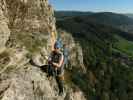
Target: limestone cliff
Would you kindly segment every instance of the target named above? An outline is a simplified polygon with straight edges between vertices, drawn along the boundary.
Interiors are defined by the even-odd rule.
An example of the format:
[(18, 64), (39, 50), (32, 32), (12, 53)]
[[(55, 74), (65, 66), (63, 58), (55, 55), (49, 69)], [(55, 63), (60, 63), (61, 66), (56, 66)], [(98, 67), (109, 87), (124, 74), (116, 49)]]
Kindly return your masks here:
[(5, 11), (4, 13), (4, 2), (0, 2), (1, 9), (0, 10), (0, 48), (1, 50), (0, 51), (4, 49), (6, 42), (8, 39), (10, 35), (10, 31), (8, 27), (8, 23), (9, 21), (4, 15)]
[[(67, 86), (66, 87), (66, 94), (64, 97), (60, 97), (56, 96), (58, 91), (56, 83), (54, 79), (50, 81), (47, 79), (46, 74), (43, 70), (36, 66), (31, 65), (29, 62), (32, 59), (35, 64), (40, 65), (46, 64), (46, 58), (45, 58), (49, 53), (51, 50), (52, 43), (53, 43), (56, 37), (56, 30), (54, 14), (52, 7), (48, 4), (48, 0), (0, 0), (0, 55), (0, 99), (3, 100), (86, 100), (84, 95), (82, 91), (79, 89), (74, 91), (71, 87)], [(71, 46), (69, 46), (71, 54), (73, 55), (68, 59), (72, 59), (70, 63), (71, 66), (78, 66), (83, 69), (84, 73), (85, 72), (85, 68), (83, 62), (82, 50), (80, 46), (74, 40), (71, 35), (65, 35), (63, 41), (68, 42), (67, 44), (71, 44)], [(78, 58), (78, 64), (76, 60), (76, 59)]]

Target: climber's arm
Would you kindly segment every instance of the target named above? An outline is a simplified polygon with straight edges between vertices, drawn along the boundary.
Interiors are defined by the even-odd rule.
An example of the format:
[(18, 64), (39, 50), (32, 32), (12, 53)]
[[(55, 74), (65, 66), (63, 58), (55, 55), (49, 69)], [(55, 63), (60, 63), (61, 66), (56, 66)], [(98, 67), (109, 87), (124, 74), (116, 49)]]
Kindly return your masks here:
[(52, 60), (53, 50), (48, 57), (47, 60), (47, 61), (50, 65), (52, 62)]

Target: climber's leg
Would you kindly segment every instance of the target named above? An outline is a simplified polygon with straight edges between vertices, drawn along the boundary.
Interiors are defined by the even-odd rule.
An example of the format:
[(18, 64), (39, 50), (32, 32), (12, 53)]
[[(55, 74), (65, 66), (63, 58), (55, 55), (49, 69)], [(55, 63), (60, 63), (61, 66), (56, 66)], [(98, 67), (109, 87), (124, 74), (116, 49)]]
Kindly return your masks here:
[[(59, 76), (57, 76), (56, 79), (58, 86), (59, 90), (59, 94), (61, 97), (64, 93), (64, 78), (62, 78)], [(62, 75), (62, 77), (63, 77), (63, 76)]]

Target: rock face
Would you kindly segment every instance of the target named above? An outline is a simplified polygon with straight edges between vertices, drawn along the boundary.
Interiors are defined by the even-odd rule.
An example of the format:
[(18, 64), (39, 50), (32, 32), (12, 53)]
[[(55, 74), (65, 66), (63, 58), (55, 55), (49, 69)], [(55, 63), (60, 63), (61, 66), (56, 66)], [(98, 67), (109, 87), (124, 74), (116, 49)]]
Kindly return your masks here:
[(10, 73), (10, 76), (12, 76), (5, 79), (7, 80), (2, 81), (1, 84), (2, 88), (1, 86), (1, 92), (0, 90), (1, 94), (3, 91), (2, 98), (1, 100), (46, 100), (43, 98), (54, 97), (54, 92), (51, 86), (50, 87), (50, 82), (47, 80), (46, 75), (39, 70), (40, 69), (35, 68), (32, 66), (30, 67), (29, 65), (28, 69), (24, 70), (22, 69), (20, 70), (16, 73)]
[[(0, 52), (5, 46), (6, 42), (8, 39), (10, 35), (10, 31), (8, 27), (8, 20), (5, 16), (4, 14), (4, 10), (3, 6), (4, 8), (3, 2), (0, 2), (0, 8), (1, 6), (0, 13)], [(3, 8), (3, 9), (2, 10), (2, 8)]]
[[(8, 76), (3, 74), (1, 77), (2, 79), (3, 77), (3, 81), (1, 81), (0, 86), (1, 100), (87, 100), (84, 97), (83, 93), (81, 91), (73, 92), (71, 91), (67, 93), (65, 97), (60, 97), (55, 95), (57, 95), (56, 84), (55, 80), (49, 81), (44, 73), (39, 69), (34, 66), (27, 65), (26, 64), (25, 69), (21, 69), (16, 72), (17, 73), (11, 72), (7, 74), (9, 74)], [(10, 78), (9, 76), (10, 74)]]
[[(56, 29), (55, 24), (54, 11), (51, 6), (51, 5), (48, 4), (48, 0), (3, 0), (0, 2), (5, 2), (5, 15), (9, 20), (9, 21), (8, 25), (10, 29), (12, 34), (16, 34), (21, 33), (22, 35), (22, 32), (35, 34), (36, 32), (36, 35), (46, 38), (47, 42), (48, 49), (53, 42), (50, 41), (55, 41), (56, 37)], [(15, 38), (11, 36), (10, 39)], [(22, 38), (24, 38), (23, 36)], [(53, 38), (50, 38), (51, 37)]]
[[(47, 74), (40, 69), (39, 67), (31, 65), (29, 62), (32, 57), (32, 60), (39, 65), (45, 64), (44, 63), (47, 58), (47, 56), (51, 50), (51, 46), (53, 42), (54, 43), (56, 36), (56, 34), (55, 19), (53, 15), (54, 12), (52, 8), (48, 3), (48, 0), (0, 0), (0, 55), (0, 67), (1, 65), (0, 72), (0, 99), (3, 100), (86, 100), (82, 91), (70, 91), (66, 89), (66, 96), (62, 97), (57, 96), (58, 92), (58, 90), (57, 85), (55, 80), (48, 80), (47, 78)], [(78, 65), (84, 69), (82, 53), (82, 49), (76, 44), (72, 38), (72, 36), (68, 35), (70, 36), (65, 36), (64, 39), (67, 42), (73, 42), (70, 48), (71, 54), (75, 54), (69, 58), (74, 60), (71, 61), (72, 66)], [(78, 56), (79, 63), (73, 63), (76, 62), (76, 57)], [(72, 51), (77, 48), (76, 52)], [(3, 48), (7, 48), (3, 50), (2, 51)], [(42, 53), (43, 55), (45, 57), (42, 57)]]
[(7, 13), (8, 17), (10, 20), (10, 27), (13, 28), (17, 29), (17, 27), (20, 31), (20, 28), (23, 32), (24, 30), (26, 31), (35, 32), (33, 33), (38, 32), (45, 32), (43, 33), (48, 32), (46, 33), (57, 30), (55, 28), (55, 20), (53, 14), (53, 10), (51, 6), (49, 5), (47, 0), (5, 0), (8, 8), (9, 8), (11, 9), (7, 9)]

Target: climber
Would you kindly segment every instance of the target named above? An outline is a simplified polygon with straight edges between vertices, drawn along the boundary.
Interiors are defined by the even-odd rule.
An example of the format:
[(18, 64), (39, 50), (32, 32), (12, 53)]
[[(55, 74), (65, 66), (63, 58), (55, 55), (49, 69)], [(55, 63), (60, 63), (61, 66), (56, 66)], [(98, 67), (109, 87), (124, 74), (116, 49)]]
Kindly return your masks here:
[(61, 46), (60, 42), (56, 41), (54, 45), (54, 49), (51, 53), (48, 60), (49, 65), (48, 68), (48, 76), (51, 77), (49, 76), (54, 76), (56, 79), (59, 89), (59, 94), (61, 97), (64, 93), (64, 70), (63, 66), (64, 58), (63, 53), (61, 51)]

